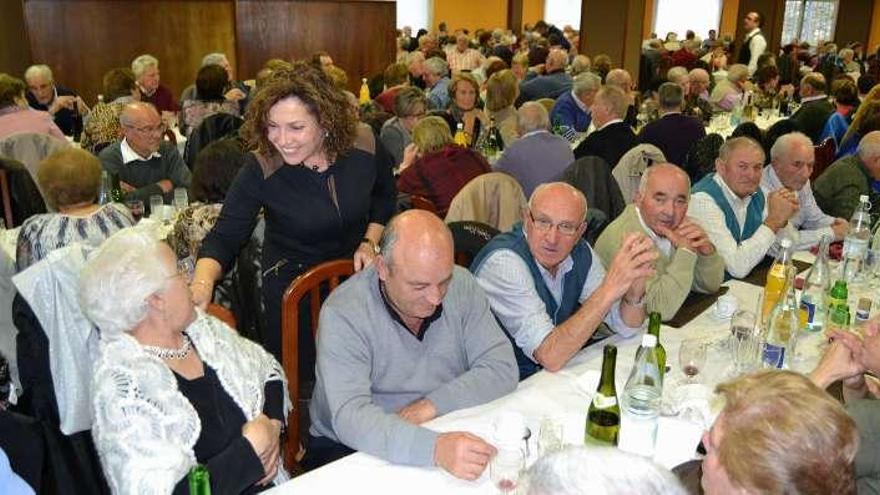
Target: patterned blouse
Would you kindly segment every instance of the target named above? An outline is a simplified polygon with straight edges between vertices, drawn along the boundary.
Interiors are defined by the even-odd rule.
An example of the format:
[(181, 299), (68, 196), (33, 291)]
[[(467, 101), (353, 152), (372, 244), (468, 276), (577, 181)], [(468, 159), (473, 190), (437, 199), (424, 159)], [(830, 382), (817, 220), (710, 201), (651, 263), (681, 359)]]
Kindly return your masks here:
[(52, 251), (74, 243), (81, 242), (96, 246), (117, 231), (134, 225), (134, 221), (128, 209), (123, 205), (110, 202), (87, 216), (72, 216), (59, 213), (51, 213), (36, 215), (29, 218), (22, 224), (17, 241), (16, 268), (18, 273), (43, 259)]
[(240, 117), (240, 108), (237, 102), (225, 100), (220, 101), (185, 100), (180, 113), (180, 127), (182, 132), (188, 137), (194, 129), (198, 127), (205, 118), (218, 113), (225, 113)]
[(100, 151), (100, 147), (119, 141), (122, 137), (122, 128), (119, 121), (119, 115), (125, 103), (115, 101), (111, 103), (99, 103), (92, 109), (86, 122), (84, 128), (81, 143), (81, 147), (91, 152), (96, 153)]

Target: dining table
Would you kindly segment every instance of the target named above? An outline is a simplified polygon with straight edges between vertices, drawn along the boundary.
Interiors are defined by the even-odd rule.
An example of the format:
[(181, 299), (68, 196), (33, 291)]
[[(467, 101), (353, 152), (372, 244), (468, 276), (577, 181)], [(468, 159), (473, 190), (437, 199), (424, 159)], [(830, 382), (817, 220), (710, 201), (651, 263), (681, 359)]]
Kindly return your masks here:
[[(721, 293), (735, 296), (737, 307), (758, 314), (766, 275), (772, 260), (768, 260), (757, 267), (749, 280), (729, 280), (715, 295), (693, 294), (685, 304), (697, 309), (680, 311), (672, 325), (663, 323), (659, 338), (667, 353), (667, 368), (664, 380), (663, 405), (658, 424), (654, 461), (669, 469), (700, 457), (697, 447), (704, 432), (709, 428), (723, 406), (714, 392), (715, 385), (740, 376), (731, 359), (730, 315), (720, 316), (715, 301)], [(602, 343), (585, 347), (557, 372), (542, 370), (520, 383), (514, 392), (485, 404), (449, 413), (424, 424), (426, 428), (439, 432), (466, 431), (493, 442), (494, 429), (500, 418), (513, 412), (522, 415), (531, 434), (527, 441), (528, 465), (536, 460), (539, 448), (537, 434), (542, 423), (548, 420), (562, 425), (563, 443), (567, 445), (584, 444), (586, 414), (598, 384), (603, 357), (603, 343), (617, 346), (615, 382), (618, 397), (623, 391), (641, 341), (640, 334), (629, 338), (613, 335)], [(467, 494), (490, 494), (499, 493), (491, 481), (488, 468), (477, 481), (467, 481), (456, 478), (439, 468), (396, 465), (368, 454), (358, 452), (296, 477), (266, 493), (274, 495), (340, 493), (356, 491), (360, 493), (409, 494), (416, 490), (421, 495), (458, 493)], [(788, 366), (795, 371), (808, 373), (819, 360), (825, 345), (822, 334), (804, 335), (798, 344), (796, 356)], [(678, 361), (680, 344), (689, 340), (702, 341), (707, 347), (706, 362), (695, 381), (686, 378)], [(814, 259), (812, 254), (806, 252), (795, 255), (796, 267), (802, 277)], [(683, 418), (676, 411), (676, 402), (697, 403), (696, 413)], [(753, 369), (761, 366), (758, 352)]]

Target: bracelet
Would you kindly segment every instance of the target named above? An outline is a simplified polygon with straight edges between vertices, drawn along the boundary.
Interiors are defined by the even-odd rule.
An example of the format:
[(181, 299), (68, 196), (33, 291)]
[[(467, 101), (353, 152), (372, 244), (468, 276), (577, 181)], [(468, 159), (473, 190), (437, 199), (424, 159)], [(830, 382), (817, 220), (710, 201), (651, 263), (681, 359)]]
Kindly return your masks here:
[(363, 237), (365, 238), (362, 238), (361, 243), (362, 244), (366, 243), (373, 253), (375, 255), (381, 254), (380, 253), (380, 249), (378, 245), (371, 239), (367, 237)]
[(629, 300), (625, 295), (622, 299), (623, 304), (633, 307), (641, 307), (645, 305), (646, 301), (646, 296), (644, 292), (638, 301), (633, 301)]

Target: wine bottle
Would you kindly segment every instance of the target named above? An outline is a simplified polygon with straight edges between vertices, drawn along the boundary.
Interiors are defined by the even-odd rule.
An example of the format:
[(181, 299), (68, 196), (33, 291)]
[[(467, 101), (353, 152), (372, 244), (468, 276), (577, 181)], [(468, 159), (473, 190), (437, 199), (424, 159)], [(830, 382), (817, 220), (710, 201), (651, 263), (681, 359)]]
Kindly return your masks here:
[(616, 446), (620, 427), (620, 410), (617, 398), (615, 383), (615, 373), (617, 349), (614, 345), (605, 345), (603, 359), (601, 379), (588, 411), (585, 435), (585, 443), (591, 444)]
[(120, 203), (124, 203), (125, 199), (125, 195), (120, 186), (120, 180), (118, 174), (111, 174), (111, 184), (110, 197), (112, 202)]
[(189, 471), (188, 477), (189, 491), (190, 495), (211, 495), (210, 479), (210, 475), (205, 465), (198, 464)]
[(661, 316), (659, 312), (651, 312), (649, 315), (649, 321), (648, 332), (656, 337), (656, 345), (655, 349), (657, 357), (657, 362), (661, 380), (663, 379), (665, 375), (667, 358), (665, 349), (661, 343), (660, 338)]

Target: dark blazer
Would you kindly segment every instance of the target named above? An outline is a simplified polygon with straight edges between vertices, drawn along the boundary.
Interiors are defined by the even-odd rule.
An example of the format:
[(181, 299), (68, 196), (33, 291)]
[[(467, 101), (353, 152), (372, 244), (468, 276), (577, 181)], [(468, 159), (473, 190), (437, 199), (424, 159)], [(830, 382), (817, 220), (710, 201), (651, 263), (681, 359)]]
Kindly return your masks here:
[(819, 144), (820, 136), (827, 120), (834, 111), (833, 105), (826, 99), (815, 100), (804, 103), (790, 118), (796, 125), (799, 130), (808, 136), (812, 140), (814, 144)]
[(597, 156), (603, 159), (613, 169), (623, 155), (638, 144), (638, 139), (629, 125), (624, 122), (617, 122), (595, 131), (586, 137), (574, 151), (575, 158), (578, 159), (587, 156)]
[(668, 162), (684, 167), (687, 154), (693, 144), (706, 135), (705, 130), (701, 122), (695, 118), (678, 113), (664, 115), (659, 119), (646, 125), (641, 131), (639, 136), (642, 143), (654, 145), (662, 151)]

